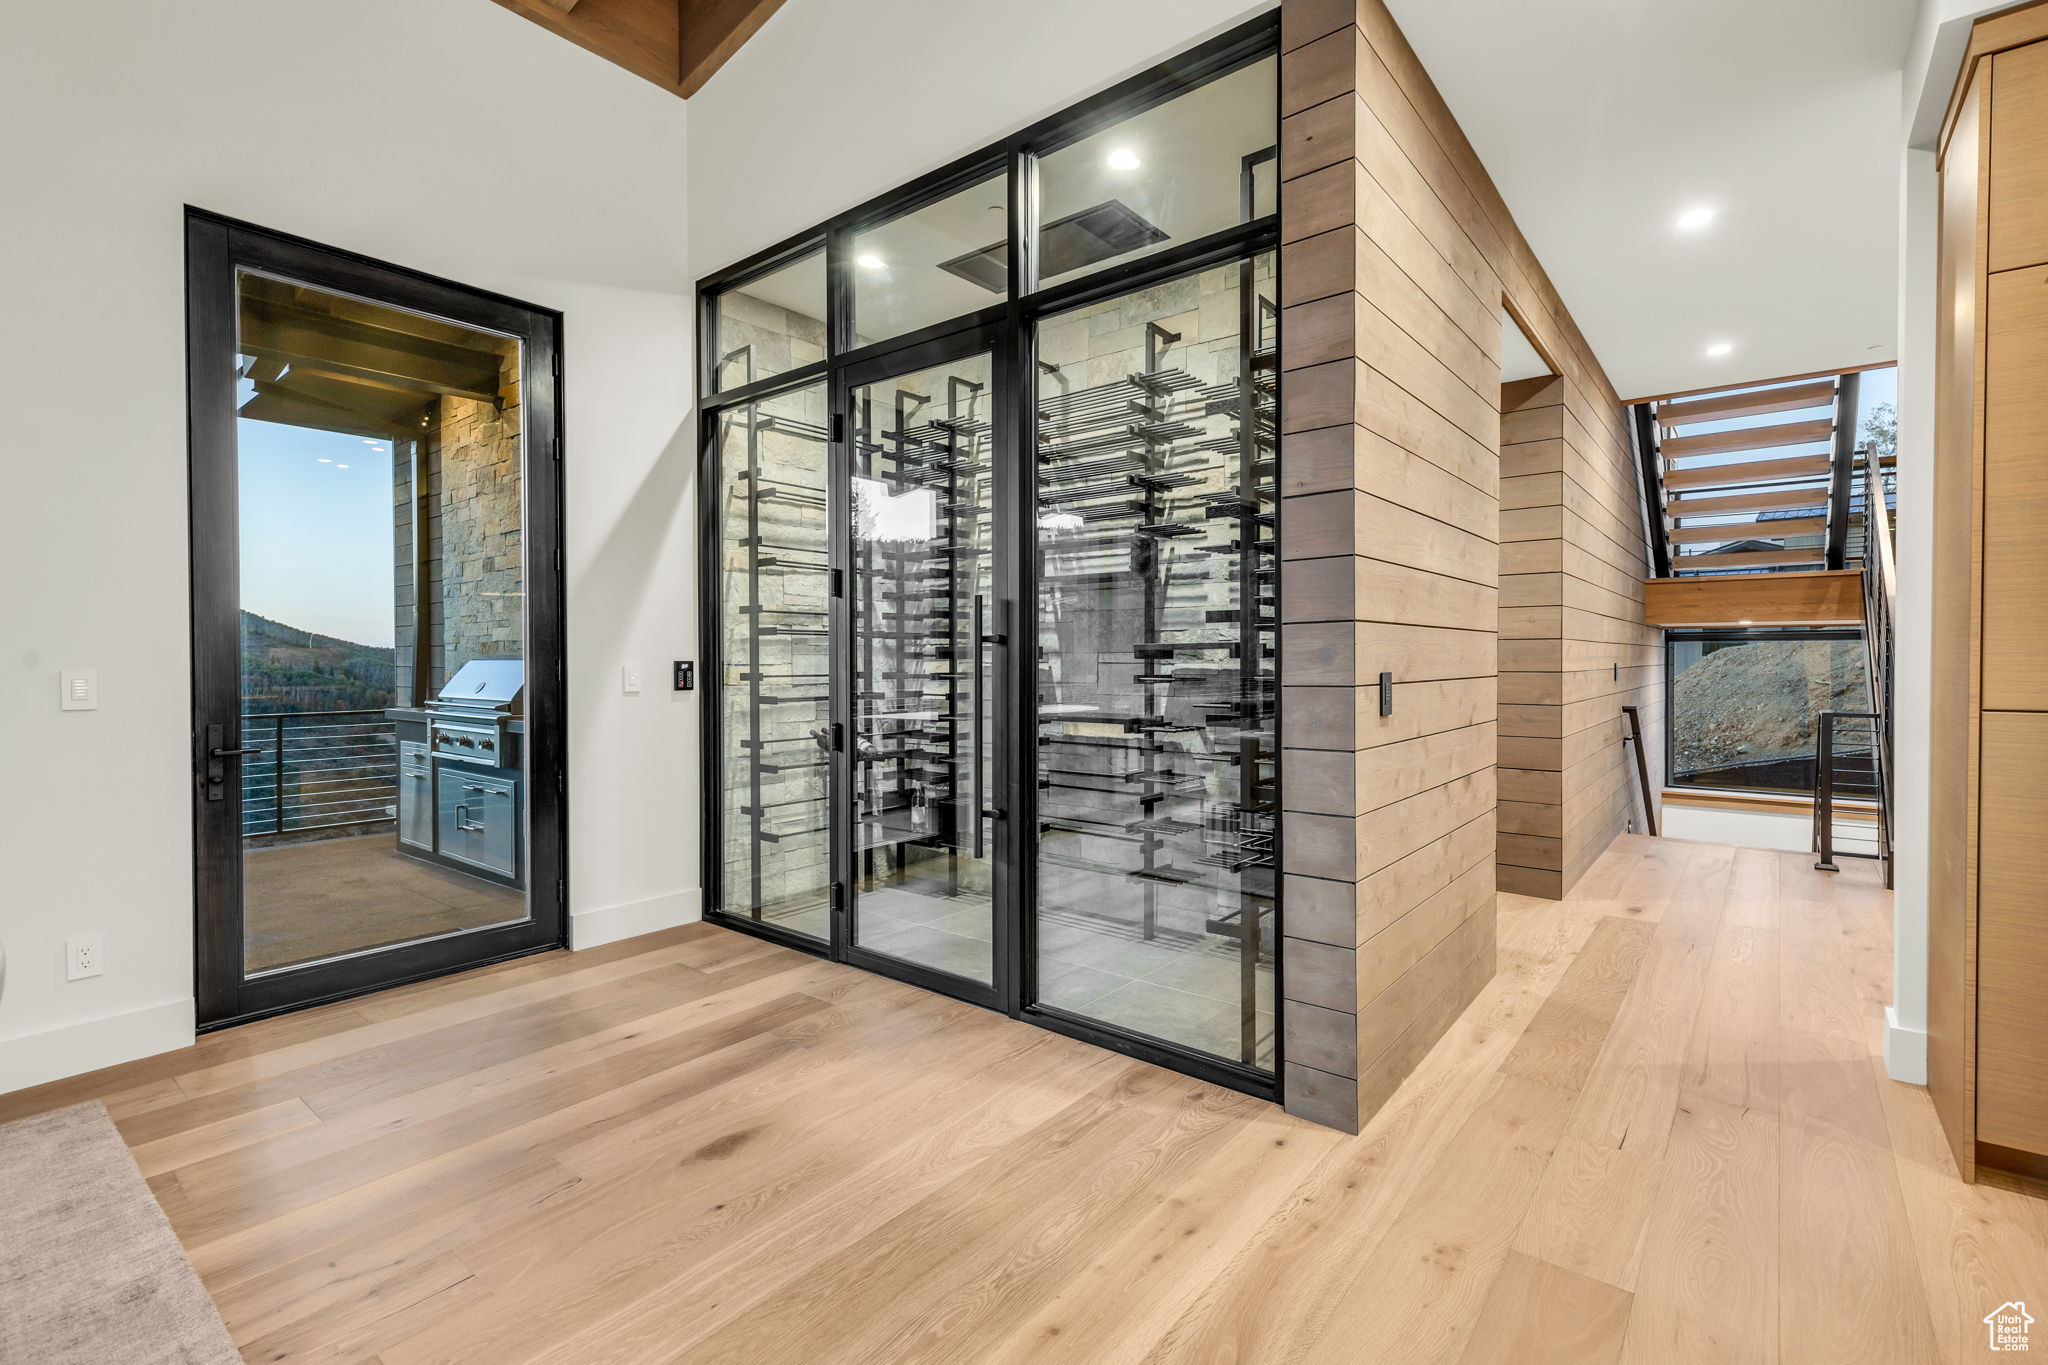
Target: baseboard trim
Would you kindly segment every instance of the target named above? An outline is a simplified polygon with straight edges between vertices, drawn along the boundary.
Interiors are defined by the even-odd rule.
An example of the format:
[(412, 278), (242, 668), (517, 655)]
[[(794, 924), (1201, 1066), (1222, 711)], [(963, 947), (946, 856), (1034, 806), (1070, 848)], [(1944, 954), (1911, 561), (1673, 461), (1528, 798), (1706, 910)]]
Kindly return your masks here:
[(196, 1004), (193, 996), (165, 1001), (117, 1014), (70, 1023), (47, 1030), (0, 1039), (0, 1093), (10, 1092), (193, 1045), (196, 1038)]
[(700, 889), (692, 888), (632, 902), (572, 912), (570, 916), (569, 947), (573, 950), (583, 950), (696, 921), (702, 918), (702, 894)]
[(1888, 1075), (1894, 1080), (1919, 1085), (1927, 1084), (1927, 1035), (1924, 1029), (1905, 1028), (1898, 1023), (1895, 1007), (1886, 1006), (1885, 1014), (1884, 1059)]

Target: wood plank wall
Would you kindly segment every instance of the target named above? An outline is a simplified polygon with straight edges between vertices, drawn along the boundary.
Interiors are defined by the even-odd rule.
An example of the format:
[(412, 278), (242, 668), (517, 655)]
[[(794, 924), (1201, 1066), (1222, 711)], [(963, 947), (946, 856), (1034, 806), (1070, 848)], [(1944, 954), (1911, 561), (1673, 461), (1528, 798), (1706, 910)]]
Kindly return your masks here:
[[(1290, 1111), (1354, 1132), (1387, 1098), (1493, 973), (1503, 570), (1554, 581), (1555, 602), (1525, 602), (1558, 622), (1550, 637), (1516, 639), (1515, 705), (1554, 713), (1517, 712), (1516, 725), (1548, 725), (1557, 763), (1557, 794), (1556, 877), (1620, 825), (1620, 800), (1594, 777), (1619, 755), (1611, 720), (1592, 702), (1618, 706), (1620, 693), (1584, 681), (1618, 662), (1636, 696), (1656, 694), (1646, 630), (1627, 631), (1629, 590), (1612, 574), (1626, 537), (1611, 497), (1628, 468), (1624, 410), (1479, 162), (1380, 0), (1282, 0), (1283, 585), (1282, 620), (1286, 915), (1284, 951), (1285, 1098)], [(1517, 467), (1514, 476), (1556, 474), (1553, 549), (1502, 549), (1501, 337), (1504, 302), (1559, 371), (1551, 468)], [(1546, 515), (1524, 501), (1508, 522), (1521, 535)], [(1393, 674), (1393, 714), (1378, 714), (1380, 672)], [(1563, 500), (1567, 473), (1588, 496)], [(1640, 624), (1640, 532), (1633, 622)], [(1605, 593), (1595, 605), (1571, 579)], [(1603, 791), (1572, 806), (1568, 792)]]
[(1624, 429), (1590, 427), (1578, 419), (1566, 379), (1557, 375), (1507, 385), (1502, 395), (1502, 499), (1498, 886), (1503, 891), (1561, 899), (1632, 819), (1643, 829), (1641, 795), (1622, 706), (1636, 704), (1652, 768), (1652, 801), (1661, 789), (1663, 704), (1660, 631), (1645, 624), (1645, 550), (1635, 463)]

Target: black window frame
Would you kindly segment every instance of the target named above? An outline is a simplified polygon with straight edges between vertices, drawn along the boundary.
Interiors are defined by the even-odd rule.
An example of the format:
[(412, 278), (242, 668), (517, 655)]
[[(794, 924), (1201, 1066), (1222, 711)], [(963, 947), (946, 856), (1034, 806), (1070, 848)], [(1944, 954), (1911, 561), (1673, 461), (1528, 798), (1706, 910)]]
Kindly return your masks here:
[(1673, 645), (1817, 641), (1836, 643), (1865, 643), (1862, 632), (1854, 627), (1787, 626), (1782, 627), (1674, 629), (1663, 632), (1665, 788), (1690, 793), (1766, 796), (1812, 799), (1814, 792), (1787, 788), (1740, 787), (1714, 787), (1681, 783), (1677, 780), (1676, 745), (1677, 700), (1676, 691), (1678, 671), (1673, 665)]
[[(828, 456), (835, 484), (844, 478), (842, 399), (856, 377), (912, 369), (944, 355), (992, 348), (996, 394), (1011, 396), (994, 435), (994, 460), (1015, 551), (999, 571), (996, 589), (1012, 606), (1011, 639), (1036, 638), (1034, 438), (1035, 328), (1043, 318), (1212, 267), (1272, 256), (1279, 296), (1280, 217), (1276, 193), (1274, 212), (1050, 287), (1036, 288), (1036, 158), (1281, 52), (1279, 12), (1276, 8), (1059, 112), (698, 280), (698, 535), (703, 915), (710, 922), (874, 971), (877, 959), (846, 951), (852, 935), (835, 931), (835, 947), (723, 910), (723, 785), (719, 476), (717, 433), (720, 415), (737, 406), (822, 382), (827, 388), (833, 431)], [(911, 212), (1001, 172), (1007, 179), (1008, 288), (1001, 302), (877, 343), (853, 348), (853, 236)], [(1283, 1011), (1284, 813), (1275, 806), (1273, 1052), (1270, 1072), (1031, 1002), (1035, 992), (1035, 842), (1021, 832), (1036, 828), (1034, 773), (1025, 763), (1014, 763), (997, 797), (1004, 802), (996, 855), (1020, 912), (998, 927), (996, 989), (988, 994), (914, 964), (894, 964), (885, 973), (1105, 1048), (1277, 1102), (1285, 1072)], [(820, 249), (826, 254), (827, 354), (823, 360), (744, 385), (717, 390), (718, 297)], [(1032, 697), (1037, 683), (1033, 651), (1013, 648), (997, 679), (997, 699)], [(851, 866), (833, 840), (833, 922), (850, 913)], [(1284, 716), (1276, 705), (1273, 746), (1276, 790), (1284, 761)], [(844, 686), (836, 686), (831, 719), (843, 725), (852, 718)], [(848, 790), (840, 775), (851, 759), (840, 755), (827, 794)], [(832, 528), (835, 562), (843, 562), (844, 527)], [(1274, 120), (1276, 140), (1281, 118), (1276, 81)], [(1285, 679), (1275, 657), (1275, 697)]]

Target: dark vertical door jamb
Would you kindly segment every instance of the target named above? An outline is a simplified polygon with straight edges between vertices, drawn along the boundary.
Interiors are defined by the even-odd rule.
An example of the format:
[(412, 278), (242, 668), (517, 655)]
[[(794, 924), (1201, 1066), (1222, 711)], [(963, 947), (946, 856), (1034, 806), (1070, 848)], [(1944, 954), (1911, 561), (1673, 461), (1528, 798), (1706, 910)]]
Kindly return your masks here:
[(238, 558), (235, 422), (236, 284), (228, 225), (208, 219), (187, 219), (187, 313), (192, 719), (195, 827), (194, 939), (196, 1004), (201, 1019), (238, 1013), (243, 927), (242, 865), (239, 850), (243, 797), (238, 765), (229, 765), (214, 800), (206, 790), (211, 748), (241, 748), (239, 687), (230, 671), (205, 664), (237, 654)]
[[(826, 448), (826, 506), (829, 583), (834, 594), (828, 601), (828, 753), (827, 757), (828, 865), (830, 872), (830, 957), (843, 962), (854, 941), (858, 816), (855, 799), (853, 749), (858, 742), (855, 729), (852, 604), (864, 586), (856, 581), (852, 556), (851, 518), (853, 450), (852, 387), (844, 370), (834, 366), (826, 379), (828, 442)], [(845, 353), (854, 329), (850, 231), (839, 227), (826, 235), (827, 333), (833, 355)]]
[(1008, 529), (999, 558), (1000, 629), (1005, 635), (997, 740), (1006, 765), (1000, 774), (1005, 814), (996, 836), (1003, 894), (996, 904), (999, 987), (1004, 1008), (1016, 1018), (1035, 997), (1036, 886), (1037, 664), (1035, 417), (1036, 398), (1035, 325), (1018, 306), (1036, 280), (1037, 181), (1035, 160), (1022, 139), (1012, 139), (1007, 149), (1008, 191), (1008, 323), (995, 354), (998, 424), (994, 454), (999, 497), (998, 518)]

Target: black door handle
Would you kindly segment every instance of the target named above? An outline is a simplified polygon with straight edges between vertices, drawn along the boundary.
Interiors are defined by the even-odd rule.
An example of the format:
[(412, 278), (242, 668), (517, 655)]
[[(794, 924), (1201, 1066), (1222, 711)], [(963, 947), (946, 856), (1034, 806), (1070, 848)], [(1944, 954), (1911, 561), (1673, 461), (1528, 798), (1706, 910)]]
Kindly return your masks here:
[(264, 751), (254, 747), (226, 748), (227, 726), (219, 724), (209, 724), (204, 729), (204, 777), (205, 799), (210, 802), (219, 802), (225, 799), (227, 780), (226, 760), (259, 754)]

